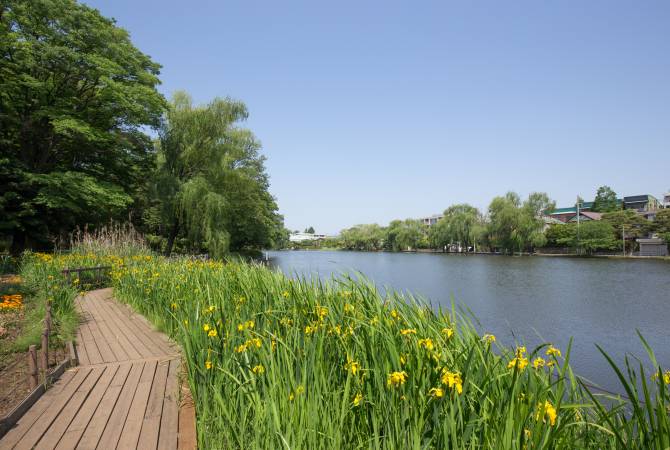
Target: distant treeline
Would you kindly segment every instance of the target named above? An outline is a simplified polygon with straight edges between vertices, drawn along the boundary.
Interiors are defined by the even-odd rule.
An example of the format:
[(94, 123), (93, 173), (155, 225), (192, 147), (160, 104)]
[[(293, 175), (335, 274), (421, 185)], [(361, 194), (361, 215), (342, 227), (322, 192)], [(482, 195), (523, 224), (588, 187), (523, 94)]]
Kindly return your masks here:
[(488, 252), (499, 252), (507, 254), (533, 252), (546, 247), (567, 247), (576, 252), (589, 254), (598, 251), (621, 251), (625, 241), (626, 251), (634, 251), (635, 239), (655, 233), (670, 240), (670, 209), (657, 211), (655, 221), (649, 221), (632, 210), (623, 210), (607, 205), (608, 212), (603, 213), (602, 220), (584, 221), (580, 223), (551, 223), (543, 213), (555, 209), (555, 204), (546, 193), (532, 193), (523, 201), (514, 191), (493, 199), (485, 213), (468, 204), (456, 204), (446, 209), (441, 220), (429, 227), (417, 219), (395, 220), (386, 226), (375, 224), (362, 224), (343, 230), (338, 237), (318, 243), (303, 244), (304, 247), (333, 247), (351, 250), (378, 251), (402, 251), (422, 249), (432, 249), (467, 252), (479, 251)]

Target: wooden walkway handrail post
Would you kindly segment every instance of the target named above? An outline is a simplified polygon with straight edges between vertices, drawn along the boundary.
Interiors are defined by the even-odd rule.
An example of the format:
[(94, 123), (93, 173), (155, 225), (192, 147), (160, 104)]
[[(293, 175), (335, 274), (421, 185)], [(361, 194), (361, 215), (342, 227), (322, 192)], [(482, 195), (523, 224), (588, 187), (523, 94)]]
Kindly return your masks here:
[(28, 353), (29, 380), (29, 384), (31, 391), (37, 387), (38, 383), (37, 357), (36, 346), (34, 345), (30, 345)]

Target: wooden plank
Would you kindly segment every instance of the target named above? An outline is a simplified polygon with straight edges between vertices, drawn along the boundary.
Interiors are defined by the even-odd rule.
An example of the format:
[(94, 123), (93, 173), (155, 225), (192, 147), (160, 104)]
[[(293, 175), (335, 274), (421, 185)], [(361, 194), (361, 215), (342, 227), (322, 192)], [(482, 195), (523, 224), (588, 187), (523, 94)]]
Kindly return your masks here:
[(116, 448), (119, 438), (128, 415), (131, 403), (136, 391), (138, 383), (144, 367), (144, 363), (134, 363), (132, 367), (127, 379), (106, 425), (97, 447), (101, 449), (111, 449)]
[(158, 363), (149, 399), (145, 413), (137, 448), (140, 449), (155, 449), (157, 448), (166, 384), (169, 371), (170, 361), (166, 360)]
[(179, 407), (179, 420), (178, 443), (178, 450), (197, 450), (197, 437), (195, 415), (195, 408), (192, 396), (190, 390), (186, 381), (182, 381), (181, 392), (181, 399)]
[(119, 369), (119, 365), (111, 365), (106, 367), (104, 373), (72, 421), (63, 435), (56, 448), (62, 450), (75, 448), (99, 406), (112, 381), (115, 377)]
[(72, 396), (87, 378), (92, 370), (88, 369), (82, 369), (80, 368), (71, 382), (53, 399), (35, 423), (33, 423), (27, 431), (15, 445), (14, 449), (28, 449), (32, 448), (51, 425), (58, 415), (68, 402)]
[(73, 382), (77, 371), (72, 370), (65, 373), (63, 377), (29, 409), (17, 422), (14, 428), (10, 429), (0, 442), (0, 448), (10, 448), (17, 443), (20, 439), (39, 418), (48, 407), (69, 384)]
[(87, 355), (90, 362), (90, 364), (98, 364), (103, 362), (102, 357), (98, 349), (87, 323), (80, 324), (80, 328), (82, 337), (82, 342), (85, 346)]
[(106, 300), (104, 303), (114, 310), (117, 315), (122, 318), (137, 338), (141, 340), (144, 344), (154, 356), (165, 355), (171, 354), (170, 349), (164, 344), (155, 342), (153, 336), (154, 335), (159, 334), (146, 324), (137, 319), (137, 314), (128, 308), (112, 300)]
[(120, 448), (139, 448), (137, 447), (139, 437), (153, 382), (157, 363), (148, 362), (144, 364), (144, 369), (138, 385), (135, 395), (131, 404), (129, 413), (126, 419), (120, 439), (117, 445)]
[(167, 380), (160, 430), (158, 448), (162, 450), (173, 449), (177, 449), (178, 437), (179, 416), (178, 403), (178, 374), (180, 360), (175, 359), (170, 362), (170, 367)]
[(76, 342), (77, 352), (79, 359), (79, 365), (86, 365), (90, 364), (90, 360), (86, 351), (85, 345), (83, 343), (83, 337), (80, 329), (78, 329), (76, 338)]
[(112, 321), (110, 325), (118, 328), (132, 344), (134, 349), (139, 353), (141, 357), (147, 357), (158, 356), (144, 344), (144, 340), (139, 337), (135, 331), (130, 328), (128, 319), (119, 313), (113, 305), (109, 305), (107, 302), (101, 301), (99, 304), (109, 315)]
[(131, 364), (121, 364), (118, 368), (116, 373), (109, 387), (106, 391), (99, 405), (79, 441), (76, 448), (81, 449), (95, 449), (104, 431), (125, 384), (128, 379), (132, 366)]
[[(100, 328), (98, 321), (98, 315), (94, 311), (90, 310), (91, 316), (91, 320), (87, 324), (92, 336), (99, 351), (103, 362), (114, 362), (118, 361), (108, 342)], [(89, 305), (90, 308), (93, 305)]]
[(36, 443), (38, 448), (43, 449), (54, 449), (91, 392), (95, 387), (106, 368), (102, 367), (100, 368), (92, 369), (89, 375), (72, 396), (62, 410), (55, 418), (53, 422)]
[(140, 358), (140, 354), (136, 351), (132, 345), (118, 328), (114, 326), (109, 316), (100, 307), (99, 300), (91, 302), (90, 306), (92, 311), (96, 316), (96, 321), (97, 321), (101, 331), (106, 338), (110, 346), (116, 357), (116, 361), (124, 361), (129, 359)]

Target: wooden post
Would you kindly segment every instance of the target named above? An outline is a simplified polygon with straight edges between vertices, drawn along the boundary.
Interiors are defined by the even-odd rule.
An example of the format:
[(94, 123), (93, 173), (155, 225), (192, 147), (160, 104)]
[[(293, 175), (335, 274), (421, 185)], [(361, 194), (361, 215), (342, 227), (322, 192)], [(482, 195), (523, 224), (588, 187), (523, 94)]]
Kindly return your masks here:
[(68, 341), (68, 348), (70, 355), (70, 366), (74, 366), (78, 365), (78, 356), (76, 350), (76, 348), (72, 341)]
[(37, 387), (38, 383), (37, 357), (36, 350), (36, 345), (29, 345), (28, 357), (29, 379), (29, 384), (31, 391)]
[(48, 371), (48, 335), (45, 330), (42, 334), (41, 339), (41, 347), (42, 345), (40, 356), (41, 354), (41, 367), (43, 374), (43, 378), (45, 382), (47, 377)]

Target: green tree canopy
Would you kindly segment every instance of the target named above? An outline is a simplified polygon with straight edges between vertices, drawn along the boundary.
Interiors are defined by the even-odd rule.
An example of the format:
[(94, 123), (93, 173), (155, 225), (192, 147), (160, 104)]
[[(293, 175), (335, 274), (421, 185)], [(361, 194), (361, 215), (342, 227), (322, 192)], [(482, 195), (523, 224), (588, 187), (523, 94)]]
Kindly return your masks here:
[(269, 184), (264, 166), (264, 158), (259, 153), (260, 145), (251, 132), (237, 125), (248, 116), (245, 104), (228, 99), (215, 99), (205, 106), (194, 106), (189, 95), (179, 91), (174, 97), (159, 131), (158, 152), (158, 168), (154, 190), (165, 228), (160, 231), (167, 236), (166, 254), (170, 254), (176, 237), (181, 233), (186, 236), (195, 249), (205, 249), (218, 258), (230, 249), (235, 250), (271, 246), (273, 239), (282, 236), (283, 221), (276, 211), (276, 204), (268, 191)]
[(384, 244), (385, 229), (376, 224), (361, 224), (342, 231), (340, 234), (340, 241), (343, 248), (351, 250), (376, 251), (382, 249)]
[(465, 248), (474, 247), (482, 240), (481, 236), (484, 230), (483, 217), (478, 209), (468, 204), (457, 204), (449, 207), (444, 213), (442, 218), (434, 225), (430, 228), (430, 241), (433, 246), (439, 248), (453, 244), (458, 243)]
[(491, 246), (503, 252), (508, 253), (527, 251), (532, 251), (535, 247), (546, 245), (546, 239), (543, 232), (544, 223), (543, 212), (554, 208), (555, 204), (546, 193), (532, 192), (525, 202), (521, 203), (520, 197), (515, 192), (509, 192), (503, 197), (497, 197), (493, 199), (489, 207), (489, 214), (488, 233)]
[(574, 248), (576, 252), (590, 254), (598, 250), (613, 250), (617, 248), (618, 243), (614, 235), (614, 229), (611, 224), (605, 221), (588, 221), (580, 224), (572, 223), (556, 225), (552, 226), (551, 236), (549, 238), (559, 246), (566, 246)]
[(4, 177), (0, 192), (0, 233), (13, 237), (13, 251), (19, 251), (26, 245), (37, 245), (70, 231), (74, 226), (103, 221), (126, 212), (153, 163), (151, 141), (141, 130), (158, 124), (165, 102), (156, 89), (160, 66), (133, 46), (126, 31), (116, 26), (113, 20), (102, 17), (98, 11), (71, 0), (15, 0), (0, 3), (0, 156), (0, 174)]
[(608, 186), (602, 186), (598, 188), (595, 199), (593, 205), (592, 210), (596, 212), (601, 212), (601, 213), (614, 211), (618, 209), (617, 194)]

